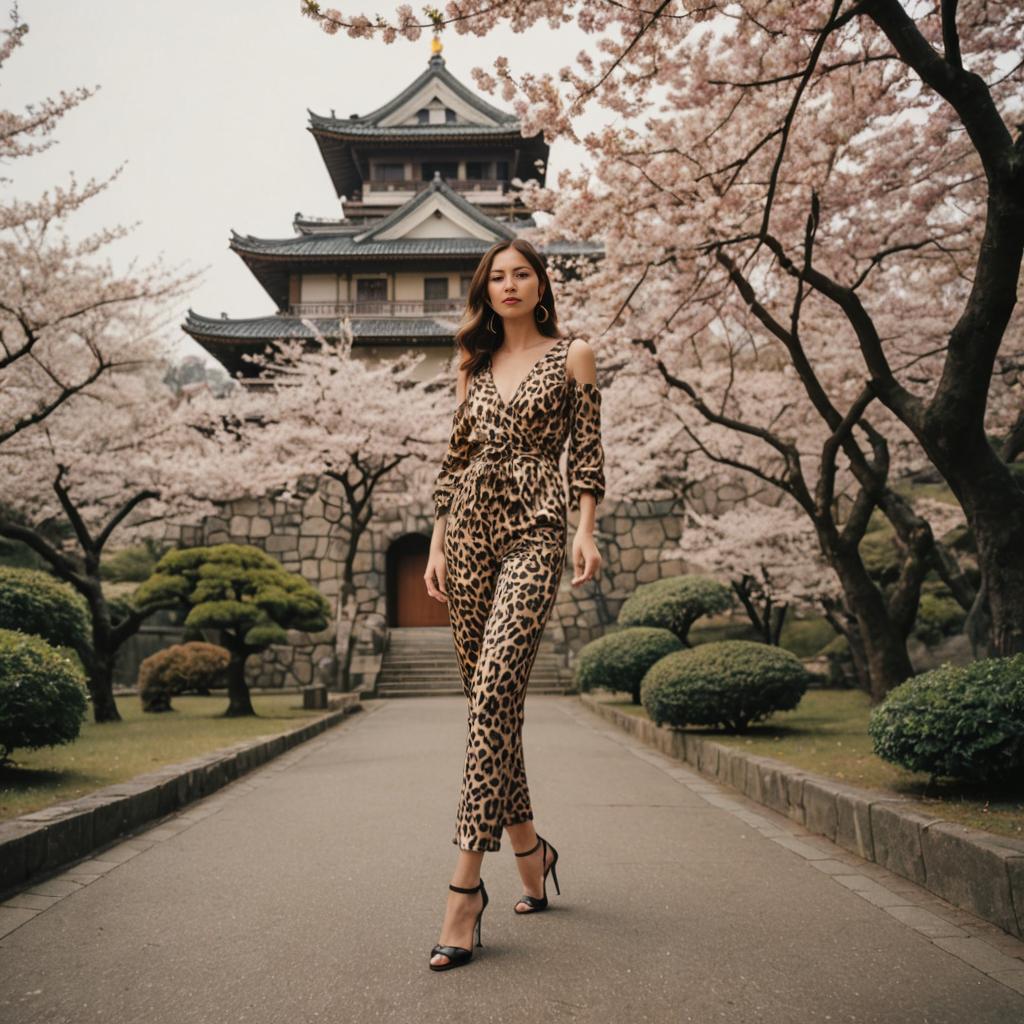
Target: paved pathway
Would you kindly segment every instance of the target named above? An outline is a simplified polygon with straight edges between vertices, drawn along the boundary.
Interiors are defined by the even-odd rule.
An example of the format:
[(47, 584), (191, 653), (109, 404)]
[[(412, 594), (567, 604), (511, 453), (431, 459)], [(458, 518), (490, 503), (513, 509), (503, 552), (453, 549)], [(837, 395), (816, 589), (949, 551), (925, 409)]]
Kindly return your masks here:
[(0, 1017), (7, 1024), (251, 1024), (325, 1022), (612, 1022), (616, 1024), (886, 1022), (897, 1024), (1020, 1024), (1024, 1019), (1024, 944), (728, 789), (641, 745), (568, 698), (536, 696), (528, 699), (524, 750), (539, 827), (559, 848), (560, 897), (549, 884), (553, 911), (521, 918), (511, 908), (521, 888), (509, 845), (485, 858), (483, 873), (492, 900), (482, 920), (488, 940), (468, 966), (440, 974), (427, 970), (428, 950), (436, 942), (456, 848), (451, 842), (465, 735), (465, 704), (461, 697), (368, 702), (364, 711), (189, 808), (8, 900), (0, 909)]

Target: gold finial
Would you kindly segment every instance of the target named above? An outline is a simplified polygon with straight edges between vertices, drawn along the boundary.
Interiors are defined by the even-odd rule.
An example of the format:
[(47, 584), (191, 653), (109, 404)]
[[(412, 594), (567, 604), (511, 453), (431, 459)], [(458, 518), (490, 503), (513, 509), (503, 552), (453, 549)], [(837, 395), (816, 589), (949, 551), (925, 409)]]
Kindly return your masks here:
[(431, 45), (432, 54), (436, 55), (441, 53), (443, 46), (439, 37), (436, 35), (432, 38)]

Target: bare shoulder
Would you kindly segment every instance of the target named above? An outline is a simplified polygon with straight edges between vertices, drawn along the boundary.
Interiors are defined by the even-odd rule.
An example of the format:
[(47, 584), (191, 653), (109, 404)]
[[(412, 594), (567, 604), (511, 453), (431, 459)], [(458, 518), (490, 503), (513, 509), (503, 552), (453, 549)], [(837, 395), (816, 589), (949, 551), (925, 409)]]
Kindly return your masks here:
[(460, 366), (457, 369), (456, 394), (457, 405), (461, 405), (467, 396), (468, 390), (469, 372)]
[(571, 342), (567, 351), (566, 362), (567, 375), (571, 379), (583, 383), (596, 383), (596, 360), (593, 349), (587, 340), (581, 337), (574, 337)]

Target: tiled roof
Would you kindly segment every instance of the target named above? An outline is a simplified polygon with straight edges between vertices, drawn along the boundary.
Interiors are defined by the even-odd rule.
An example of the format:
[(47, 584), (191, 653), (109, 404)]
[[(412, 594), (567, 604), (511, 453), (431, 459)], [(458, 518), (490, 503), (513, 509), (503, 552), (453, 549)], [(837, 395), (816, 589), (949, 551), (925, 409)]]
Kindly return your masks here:
[[(181, 328), (195, 338), (211, 338), (245, 341), (267, 341), (279, 338), (301, 339), (314, 337), (314, 333), (295, 316), (275, 315), (252, 318), (215, 318), (203, 316), (190, 309)], [(450, 339), (453, 335), (452, 329), (430, 318), (355, 318), (350, 321), (355, 339), (436, 337)], [(315, 318), (321, 333), (328, 337), (337, 336), (340, 332), (339, 318)]]
[[(427, 68), (414, 80), (389, 101), (367, 114), (348, 118), (324, 117), (309, 111), (311, 127), (340, 133), (365, 135), (396, 134), (414, 138), (433, 134), (447, 137), (456, 134), (503, 134), (518, 130), (519, 119), (516, 115), (493, 106), (466, 86), (446, 69), (444, 57), (436, 53), (429, 59)], [(457, 124), (378, 127), (378, 122), (397, 109), (433, 79), (438, 79), (487, 119), (498, 123), (494, 125), (467, 125)]]
[(514, 238), (517, 233), (512, 226), (502, 223), (489, 216), (449, 186), (439, 175), (435, 174), (429, 185), (408, 202), (396, 209), (358, 237), (360, 245), (366, 244), (417, 209), (436, 194), (442, 195), (457, 209), (474, 221), (500, 238)]
[(351, 236), (327, 234), (307, 234), (285, 239), (264, 239), (232, 232), (231, 248), (243, 254), (295, 257), (337, 257), (386, 256), (390, 257), (436, 255), (468, 255), (481, 254), (492, 244), (485, 239), (467, 238), (424, 238), (385, 240), (374, 242), (358, 243)]
[(365, 124), (352, 120), (323, 117), (309, 110), (311, 131), (328, 131), (335, 135), (359, 137), (390, 137), (417, 141), (435, 138), (471, 138), (481, 136), (517, 136), (521, 134), (518, 125), (480, 125), (449, 123), (439, 124), (380, 126)]

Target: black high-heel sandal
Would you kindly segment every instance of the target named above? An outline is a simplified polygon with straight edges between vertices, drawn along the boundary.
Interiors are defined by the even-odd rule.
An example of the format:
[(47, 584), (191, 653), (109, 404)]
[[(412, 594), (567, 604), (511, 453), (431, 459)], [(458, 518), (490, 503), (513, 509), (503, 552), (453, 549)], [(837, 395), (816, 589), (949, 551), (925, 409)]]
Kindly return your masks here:
[[(537, 912), (547, 909), (548, 905), (548, 899), (546, 895), (546, 878), (549, 871), (552, 875), (557, 892), (560, 896), (560, 891), (555, 868), (558, 857), (557, 850), (545, 840), (538, 835), (538, 842), (528, 851), (514, 854), (518, 857), (527, 856), (535, 852), (540, 845), (544, 844), (544, 851), (542, 855), (542, 863), (546, 861), (546, 852), (549, 845), (554, 856), (550, 865), (545, 868), (543, 878), (544, 889), (542, 897), (538, 898), (525, 894), (516, 900), (513, 908), (515, 913), (522, 914)], [(532, 909), (528, 911), (517, 911), (515, 907), (522, 902), (527, 903)]]
[[(448, 957), (448, 962), (441, 964), (428, 963), (431, 970), (440, 971), (460, 966), (470, 961), (473, 957), (472, 948), (468, 949), (456, 946), (438, 944), (434, 946), (430, 952), (430, 958), (439, 954)], [(471, 894), (481, 890), (483, 898), (483, 904), (476, 918), (475, 925), (476, 945), (482, 947), (480, 939), (482, 914), (488, 903), (489, 899), (482, 879), (476, 887), (468, 888), (460, 887), (450, 884), (449, 889), (456, 892)]]

